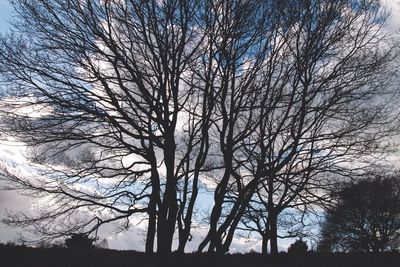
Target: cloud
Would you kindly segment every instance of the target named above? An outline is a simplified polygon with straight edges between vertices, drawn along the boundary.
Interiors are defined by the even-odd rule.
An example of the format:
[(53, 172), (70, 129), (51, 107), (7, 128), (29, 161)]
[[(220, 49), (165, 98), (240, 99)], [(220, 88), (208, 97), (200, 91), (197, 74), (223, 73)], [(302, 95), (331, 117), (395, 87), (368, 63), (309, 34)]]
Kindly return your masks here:
[(390, 12), (391, 10), (391, 15), (388, 20), (387, 30), (392, 33), (395, 33), (400, 31), (400, 1), (398, 0), (382, 0), (383, 4), (387, 7)]
[[(32, 199), (21, 195), (17, 191), (12, 191), (0, 190), (0, 220), (7, 218), (7, 211), (27, 212), (31, 209), (33, 204)], [(24, 230), (13, 227), (10, 227), (0, 222), (0, 242), (5, 243), (9, 241), (15, 241), (18, 237), (18, 233)]]

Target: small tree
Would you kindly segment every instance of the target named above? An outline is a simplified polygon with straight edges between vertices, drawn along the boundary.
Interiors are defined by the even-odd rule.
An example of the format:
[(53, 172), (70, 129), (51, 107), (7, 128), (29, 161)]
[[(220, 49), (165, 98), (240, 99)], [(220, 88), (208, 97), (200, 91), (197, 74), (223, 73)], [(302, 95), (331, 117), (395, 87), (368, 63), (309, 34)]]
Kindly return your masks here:
[(304, 253), (308, 251), (308, 247), (307, 243), (300, 238), (290, 245), (288, 249), (288, 253)]
[(326, 210), (326, 219), (322, 227), (320, 246), (326, 247), (327, 240), (329, 243), (329, 250), (375, 252), (390, 251), (398, 248), (400, 244), (400, 181), (395, 177), (382, 177), (375, 175), (376, 176), (359, 182), (345, 185), (336, 195), (338, 199), (336, 204)]
[(86, 248), (93, 248), (95, 247), (93, 243), (94, 243), (95, 239), (93, 238), (91, 238), (87, 235), (83, 233), (79, 233), (77, 234), (71, 234), (71, 237), (66, 239), (65, 242), (65, 246), (68, 248), (74, 248), (72, 249), (79, 248), (79, 249)]

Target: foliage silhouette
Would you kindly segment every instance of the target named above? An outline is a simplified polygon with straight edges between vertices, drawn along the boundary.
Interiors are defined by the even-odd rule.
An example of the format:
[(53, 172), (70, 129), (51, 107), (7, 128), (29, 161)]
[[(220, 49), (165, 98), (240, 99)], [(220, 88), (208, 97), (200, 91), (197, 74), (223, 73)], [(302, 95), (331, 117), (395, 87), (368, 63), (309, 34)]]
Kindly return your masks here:
[(76, 249), (84, 249), (95, 248), (95, 245), (93, 244), (95, 241), (95, 239), (91, 238), (86, 234), (82, 233), (73, 233), (75, 234), (71, 234), (71, 237), (66, 239), (65, 241), (65, 245), (67, 248)]
[(384, 176), (381, 174), (376, 173), (365, 179), (358, 182), (347, 184), (340, 191), (336, 193), (337, 201), (334, 205), (327, 209), (325, 222), (323, 223), (321, 233), (321, 238), (319, 246), (322, 251), (336, 250), (341, 251), (352, 251), (377, 252), (397, 250), (400, 244), (400, 181), (397, 174), (389, 176)]
[(293, 254), (306, 253), (308, 250), (308, 246), (306, 242), (300, 238), (290, 245), (288, 249), (288, 253), (295, 253)]

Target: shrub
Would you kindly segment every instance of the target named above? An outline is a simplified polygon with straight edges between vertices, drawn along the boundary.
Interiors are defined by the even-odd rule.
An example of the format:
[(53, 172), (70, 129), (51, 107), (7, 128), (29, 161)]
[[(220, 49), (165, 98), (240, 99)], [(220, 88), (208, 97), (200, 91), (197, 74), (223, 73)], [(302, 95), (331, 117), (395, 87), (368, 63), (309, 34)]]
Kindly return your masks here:
[(288, 253), (306, 253), (308, 251), (308, 247), (307, 243), (300, 238), (290, 245), (288, 249)]
[(94, 243), (95, 239), (94, 238), (90, 238), (87, 234), (81, 233), (77, 233), (79, 234), (71, 234), (71, 237), (66, 239), (65, 242), (65, 246), (68, 248), (93, 248), (95, 247), (93, 243)]

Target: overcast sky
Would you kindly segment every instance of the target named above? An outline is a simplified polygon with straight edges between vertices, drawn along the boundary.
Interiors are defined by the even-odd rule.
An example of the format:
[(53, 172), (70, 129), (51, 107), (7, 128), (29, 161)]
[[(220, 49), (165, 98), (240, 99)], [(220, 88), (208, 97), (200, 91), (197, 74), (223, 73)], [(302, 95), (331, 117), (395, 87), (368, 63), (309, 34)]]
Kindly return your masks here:
[[(139, 230), (135, 229), (129, 232), (125, 232), (124, 234), (117, 235), (107, 234), (110, 248), (125, 249), (143, 249), (143, 237), (139, 226)], [(17, 207), (21, 210), (27, 210), (32, 208), (32, 203), (27, 199), (17, 195), (13, 192), (0, 191), (0, 218), (4, 216), (6, 208), (10, 208)], [(12, 161), (24, 164), (24, 159), (22, 155), (26, 152), (24, 146), (14, 147), (0, 143), (0, 162), (4, 161), (8, 162)], [(388, 31), (393, 32), (398, 32), (400, 27), (400, 0), (381, 0), (392, 10), (392, 14), (389, 20)], [(0, 33), (3, 34), (10, 28), (9, 22), (12, 18), (13, 14), (12, 8), (8, 0), (0, 0)], [(262, 244), (242, 239), (237, 239), (232, 245), (232, 250), (247, 250), (251, 247), (258, 250)], [(1, 224), (0, 225), (0, 242), (4, 242), (17, 239), (17, 231)], [(286, 248), (290, 241), (279, 242), (282, 249)], [(196, 242), (191, 242), (194, 244), (188, 244), (189, 248), (195, 249), (197, 246)], [(104, 232), (112, 233), (112, 229), (109, 227), (105, 227)]]

